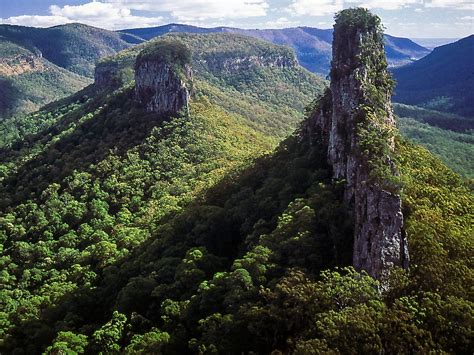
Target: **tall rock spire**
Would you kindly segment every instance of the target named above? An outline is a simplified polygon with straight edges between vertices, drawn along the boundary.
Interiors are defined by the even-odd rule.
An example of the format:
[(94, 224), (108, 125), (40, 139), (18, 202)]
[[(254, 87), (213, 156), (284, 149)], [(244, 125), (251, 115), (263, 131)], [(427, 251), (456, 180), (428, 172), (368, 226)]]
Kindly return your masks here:
[(353, 264), (356, 269), (363, 269), (375, 278), (383, 279), (393, 266), (408, 267), (408, 254), (406, 238), (403, 231), (403, 219), (396, 168), (393, 159), (395, 123), (390, 99), (392, 92), (393, 82), (387, 70), (380, 19), (363, 8), (342, 10), (336, 16), (333, 39), (333, 54), (330, 89), (322, 100), (312, 123), (328, 146), (328, 161), (332, 168), (334, 180), (345, 180), (344, 200), (353, 210), (355, 223), (354, 230)]

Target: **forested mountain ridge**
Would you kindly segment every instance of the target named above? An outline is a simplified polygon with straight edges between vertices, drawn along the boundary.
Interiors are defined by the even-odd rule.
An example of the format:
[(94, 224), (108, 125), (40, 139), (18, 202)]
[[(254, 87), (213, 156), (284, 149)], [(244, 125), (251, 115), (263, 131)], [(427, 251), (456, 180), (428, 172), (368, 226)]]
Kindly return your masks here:
[[(132, 34), (147, 40), (169, 33), (175, 32), (188, 33), (234, 33), (253, 37), (257, 38), (280, 45), (285, 45), (294, 49), (301, 65), (311, 71), (319, 74), (325, 77), (328, 73), (330, 68), (332, 36), (332, 29), (321, 29), (310, 27), (302, 27), (278, 29), (244, 29), (228, 27), (205, 28), (180, 24), (170, 24), (162, 26), (148, 28), (126, 29), (118, 32), (123, 33)], [(409, 63), (424, 56), (430, 51), (408, 39), (385, 35), (386, 51), (388, 59), (390, 65), (397, 66)]]
[(456, 42), (435, 48), (433, 52), (418, 61), (404, 67), (393, 69), (394, 77), (398, 83), (395, 92), (395, 101), (462, 115), (469, 117), (474, 117), (474, 111), (472, 103), (474, 99), (474, 60), (474, 34)]
[(96, 61), (104, 56), (111, 55), (134, 44), (143, 41), (130, 35), (113, 32), (81, 24), (69, 24), (46, 28), (37, 28), (0, 24), (0, 120), (9, 117), (38, 110), (42, 106), (52, 101), (71, 95), (91, 83)]
[(0, 35), (2, 39), (12, 42), (20, 46), (39, 53), (50, 62), (79, 75), (89, 77), (93, 76), (96, 61), (100, 58), (109, 55), (111, 55), (138, 42), (134, 37), (78, 23), (74, 23), (45, 28), (39, 28), (0, 24)]
[[(245, 118), (246, 124), (275, 142), (292, 131), (301, 120), (304, 106), (315, 95), (323, 91), (326, 83), (297, 65), (294, 56), (290, 50), (245, 37), (222, 34), (207, 36), (188, 36), (177, 34), (169, 36), (185, 42), (193, 51), (194, 84), (201, 89), (195, 95), (203, 94), (215, 104), (237, 116)], [(101, 95), (101, 91), (112, 91), (118, 88), (112, 84), (117, 82), (122, 91), (133, 82), (135, 58), (146, 45), (132, 48), (114, 57), (105, 59), (98, 65), (96, 74), (97, 84), (59, 105), (33, 115), (32, 120), (45, 123), (36, 127), (32, 125), (24, 131), (26, 137), (17, 139), (17, 132), (13, 132), (4, 138), (2, 159), (5, 177), (15, 171), (13, 183), (6, 183), (16, 195), (26, 197), (33, 191), (40, 191), (48, 181), (45, 176), (56, 179), (65, 176), (78, 167), (74, 164), (64, 167), (64, 161), (71, 154), (85, 164), (100, 160), (116, 139), (128, 147), (134, 140), (133, 135), (137, 134), (141, 137), (159, 121), (142, 119), (143, 133), (139, 133), (140, 124), (135, 127), (123, 117), (123, 121), (95, 120), (88, 122), (95, 112), (105, 111), (105, 117), (114, 114), (112, 109), (100, 109), (110, 95)], [(100, 129), (111, 130), (109, 139), (93, 133), (89, 125), (99, 125)], [(132, 136), (127, 143), (127, 135), (114, 137), (129, 125), (133, 127), (128, 134)], [(109, 86), (102, 86), (102, 76), (120, 78), (115, 81), (109, 80)], [(76, 146), (90, 136), (94, 144)], [(132, 100), (126, 100), (120, 106), (128, 102), (127, 109), (133, 109)], [(219, 62), (225, 69), (219, 71)], [(31, 118), (25, 117), (24, 121), (29, 122)], [(118, 103), (112, 94), (111, 99)], [(288, 62), (293, 66), (284, 66)], [(280, 90), (272, 91), (276, 86)], [(243, 58), (250, 58), (246, 63)], [(93, 106), (87, 105), (92, 100)], [(21, 120), (15, 124), (22, 125)]]
[(8, 40), (0, 35), (0, 122), (5, 118), (15, 115), (37, 110), (46, 103), (72, 94), (81, 89), (90, 83), (90, 79), (70, 72), (52, 63), (42, 56), (40, 51), (22, 46)]
[[(2, 203), (0, 221), (1, 259), (1, 351), (8, 353), (163, 353), (167, 354), (258, 353), (394, 353), (429, 352), (468, 353), (472, 347), (473, 296), (466, 291), (473, 286), (472, 195), (461, 179), (425, 150), (404, 141), (386, 118), (391, 83), (382, 49), (380, 20), (361, 8), (338, 12), (336, 24), (358, 34), (368, 45), (366, 55), (349, 59), (354, 68), (333, 67), (331, 90), (320, 99), (324, 83), (296, 65), (290, 50), (236, 35), (174, 35), (127, 50), (100, 63), (97, 84), (38, 113), (45, 126), (28, 128), (29, 135), (10, 139), (2, 152)], [(354, 158), (372, 171), (366, 185), (401, 198), (404, 226), (397, 239), (408, 237), (410, 269), (390, 267), (383, 285), (365, 273), (347, 266), (352, 265), (358, 217), (345, 197), (348, 181), (334, 179), (334, 160), (330, 159), (324, 128), (331, 119), (340, 119), (340, 128), (350, 126), (343, 116), (325, 115), (338, 107), (337, 86), (357, 104), (356, 129), (350, 133), (356, 137)], [(167, 77), (177, 90), (188, 90), (189, 96), (179, 112), (157, 113), (152, 103), (161, 102)], [(291, 118), (304, 101), (287, 99), (299, 90), (315, 99), (308, 108), (303, 126), (272, 150), (281, 137), (302, 117)], [(358, 45), (342, 35), (339, 53), (348, 54)], [(345, 79), (364, 84), (356, 89), (356, 98), (343, 90)], [(154, 75), (146, 75), (145, 68), (153, 68)], [(354, 185), (364, 190), (364, 180)], [(339, 149), (345, 147), (341, 132)], [(338, 158), (344, 160), (350, 155), (343, 153)]]

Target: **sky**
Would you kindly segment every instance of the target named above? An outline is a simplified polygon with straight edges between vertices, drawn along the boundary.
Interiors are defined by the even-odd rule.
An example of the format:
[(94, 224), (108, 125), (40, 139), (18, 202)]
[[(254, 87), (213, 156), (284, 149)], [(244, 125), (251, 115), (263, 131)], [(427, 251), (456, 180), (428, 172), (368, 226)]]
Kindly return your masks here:
[(183, 23), (206, 27), (225, 26), (248, 28), (278, 28), (302, 26), (308, 26), (320, 28), (332, 28), (334, 13), (344, 8), (360, 6), (368, 8), (381, 17), (387, 33), (397, 36), (413, 38), (461, 38), (474, 33), (474, 0), (384, 0), (380, 1), (370, 0), (0, 0), (0, 23), (40, 27), (47, 27), (65, 23), (78, 22), (98, 27), (114, 30), (129, 28), (157, 26), (170, 23)]

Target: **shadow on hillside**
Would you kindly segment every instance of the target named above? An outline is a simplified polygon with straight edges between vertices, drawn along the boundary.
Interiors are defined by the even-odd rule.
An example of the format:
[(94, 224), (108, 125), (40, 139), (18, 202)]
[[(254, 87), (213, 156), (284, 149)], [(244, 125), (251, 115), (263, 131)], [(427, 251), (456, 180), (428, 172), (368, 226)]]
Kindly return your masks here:
[[(15, 159), (15, 154), (21, 154), (23, 149), (39, 150), (38, 155), (29, 157), (14, 173), (6, 177), (3, 183), (4, 203), (14, 205), (23, 199), (38, 198), (39, 193), (52, 183), (59, 182), (75, 170), (88, 171), (90, 165), (99, 162), (112, 152), (119, 155), (124, 153), (140, 143), (148, 136), (153, 128), (166, 119), (158, 115), (145, 112), (135, 104), (131, 97), (132, 93), (130, 88), (129, 90), (114, 96), (104, 102), (103, 99), (96, 99), (65, 115), (60, 121), (40, 132), (26, 137), (21, 142), (17, 141), (8, 149), (3, 149), (0, 153)], [(95, 112), (89, 118), (86, 112)]]
[(11, 80), (4, 78), (0, 78), (0, 117), (6, 115), (17, 107), (18, 102), (21, 96), (19, 90), (15, 86)]
[[(323, 150), (306, 145), (298, 146), (302, 144), (293, 137), (286, 140), (274, 154), (259, 159), (250, 167), (240, 172), (227, 174), (216, 185), (177, 214), (171, 214), (163, 217), (149, 239), (144, 242), (126, 257), (103, 269), (94, 287), (81, 287), (63, 296), (56, 306), (44, 308), (38, 320), (25, 321), (11, 331), (12, 336), (6, 343), (6, 350), (21, 354), (41, 353), (58, 332), (68, 330), (89, 335), (111, 318), (111, 310), (117, 309), (130, 317), (131, 312), (138, 312), (131, 324), (132, 330), (136, 332), (149, 331), (150, 327), (161, 323), (160, 305), (164, 299), (185, 300), (196, 291), (198, 284), (177, 282), (179, 267), (188, 250), (197, 247), (205, 247), (212, 256), (212, 263), (202, 268), (205, 272), (205, 279), (211, 279), (216, 272), (229, 270), (233, 259), (241, 256), (257, 242), (258, 236), (273, 231), (279, 216), (295, 198), (306, 196), (310, 187), (318, 183), (327, 184), (331, 181)], [(320, 269), (333, 266), (351, 264), (351, 250), (341, 250), (339, 255), (330, 252), (336, 250), (336, 245), (329, 245), (324, 250), (325, 257), (319, 261), (312, 272), (316, 275)], [(347, 220), (347, 216), (340, 212), (334, 221), (317, 232), (329, 238), (339, 228), (347, 235), (353, 236), (341, 227)], [(334, 191), (331, 196), (337, 201), (338, 192)], [(22, 339), (22, 344), (14, 343), (12, 339)], [(344, 248), (352, 244), (352, 240), (346, 241)], [(307, 255), (311, 252), (300, 245)], [(323, 210), (325, 202), (319, 202)], [(188, 344), (182, 344), (184, 352)]]

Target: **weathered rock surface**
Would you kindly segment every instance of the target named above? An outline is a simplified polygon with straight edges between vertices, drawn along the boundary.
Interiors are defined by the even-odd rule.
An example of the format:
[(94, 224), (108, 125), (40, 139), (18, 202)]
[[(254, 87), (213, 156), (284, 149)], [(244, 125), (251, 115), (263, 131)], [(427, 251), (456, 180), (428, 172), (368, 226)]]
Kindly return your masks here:
[[(367, 157), (362, 149), (361, 124), (384, 134), (385, 143), (391, 151), (394, 147), (393, 136), (389, 133), (396, 128), (390, 101), (391, 90), (375, 82), (378, 78), (388, 75), (385, 62), (377, 62), (383, 50), (383, 43), (377, 26), (367, 28), (356, 24), (349, 30), (339, 30), (336, 23), (333, 42), (333, 55), (330, 90), (325, 95), (307, 128), (312, 135), (316, 134), (328, 146), (328, 161), (333, 170), (333, 179), (345, 181), (344, 199), (353, 211), (355, 223), (354, 230), (353, 264), (356, 269), (365, 270), (375, 278), (384, 279), (388, 274), (390, 269), (395, 266), (407, 268), (408, 264), (408, 253), (406, 237), (403, 230), (403, 216), (401, 208), (401, 198), (398, 190), (385, 188), (382, 180), (373, 178), (374, 168), (369, 162), (374, 157)], [(387, 167), (390, 175), (381, 179), (390, 179), (398, 174), (391, 156), (375, 157)], [(361, 123), (360, 116), (361, 108), (376, 111), (379, 119)], [(378, 100), (378, 107), (372, 107), (371, 92), (366, 88), (370, 87), (378, 89), (378, 95), (383, 98)], [(370, 54), (362, 51), (369, 46), (372, 46)], [(361, 56), (374, 55), (367, 60), (361, 60)], [(356, 11), (361, 9), (353, 9), (348, 11)]]
[(220, 58), (209, 56), (205, 59), (210, 70), (214, 72), (228, 72), (233, 73), (242, 70), (247, 70), (253, 67), (285, 68), (291, 68), (297, 66), (298, 64), (296, 57), (292, 56), (278, 55), (273, 55), (261, 56), (252, 55), (248, 56), (233, 56), (226, 58)]
[(0, 75), (7, 76), (15, 76), (30, 72), (43, 71), (45, 68), (42, 58), (41, 53), (35, 55), (20, 55), (12, 57), (0, 58)]
[[(137, 99), (145, 106), (147, 111), (161, 113), (176, 113), (182, 109), (188, 110), (190, 95), (190, 91), (185, 81), (176, 71), (172, 64), (150, 61), (145, 61), (136, 69), (135, 74), (136, 89), (135, 90)], [(184, 65), (183, 72), (187, 80), (192, 80), (192, 70), (190, 65)]]
[(192, 85), (193, 75), (190, 63), (190, 54), (184, 45), (177, 43), (164, 43), (157, 44), (156, 48), (150, 50), (138, 56), (135, 68), (135, 95), (137, 100), (150, 112), (175, 114), (182, 110), (188, 113), (189, 107), (189, 102), (192, 90)]

